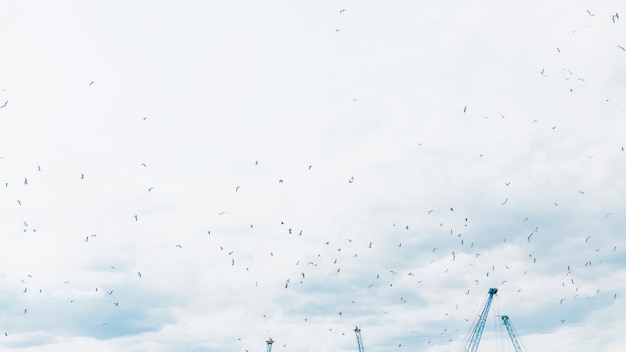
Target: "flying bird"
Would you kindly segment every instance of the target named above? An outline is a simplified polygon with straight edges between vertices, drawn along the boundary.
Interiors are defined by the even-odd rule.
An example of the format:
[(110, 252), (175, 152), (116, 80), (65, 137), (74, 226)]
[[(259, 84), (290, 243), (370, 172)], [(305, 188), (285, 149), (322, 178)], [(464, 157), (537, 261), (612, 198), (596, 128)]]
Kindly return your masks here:
[(586, 244), (588, 241), (591, 237), (592, 236), (587, 236), (585, 240)]
[[(626, 50), (623, 46), (619, 46), (619, 44), (617, 47), (622, 50), (625, 51), (626, 51)], [(5, 104), (6, 106), (6, 103)]]
[(92, 86), (95, 82), (94, 81), (90, 81), (89, 86)]
[(139, 272), (137, 273), (139, 278), (143, 277), (142, 276), (141, 272)]
[(9, 100), (5, 101), (3, 105), (1, 107), (0, 105), (0, 109), (5, 108), (7, 106), (8, 102), (8, 101)]
[(341, 13), (345, 12), (346, 9), (341, 9), (339, 12), (339, 14), (343, 14)]
[(596, 15), (594, 14), (590, 11), (590, 10), (586, 10), (587, 14), (588, 12), (589, 17), (592, 17)]

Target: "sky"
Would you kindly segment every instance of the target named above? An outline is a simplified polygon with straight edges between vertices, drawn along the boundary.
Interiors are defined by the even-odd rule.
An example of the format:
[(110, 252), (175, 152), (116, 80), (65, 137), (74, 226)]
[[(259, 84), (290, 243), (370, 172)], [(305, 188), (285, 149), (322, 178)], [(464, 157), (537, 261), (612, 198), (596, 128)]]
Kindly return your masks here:
[(492, 288), (496, 288), (479, 350), (513, 350), (499, 317), (507, 314), (525, 351), (623, 351), (626, 303), (626, 49), (626, 5), (616, 1), (349, 1), (4, 1), (0, 15), (0, 238), (0, 351), (265, 351), (267, 338), (275, 340), (271, 350), (289, 352), (358, 351), (354, 328), (360, 327), (365, 351), (460, 351)]

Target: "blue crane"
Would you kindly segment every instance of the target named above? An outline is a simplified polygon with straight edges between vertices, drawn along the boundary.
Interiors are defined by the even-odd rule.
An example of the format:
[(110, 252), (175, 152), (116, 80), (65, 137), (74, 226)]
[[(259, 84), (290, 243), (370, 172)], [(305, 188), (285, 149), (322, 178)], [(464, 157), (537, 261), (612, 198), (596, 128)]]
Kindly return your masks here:
[(464, 351), (467, 352), (476, 352), (478, 348), (479, 344), (483, 331), (493, 297), (498, 292), (498, 288), (490, 288), (488, 292), (488, 296), (486, 301), (477, 321), (471, 330), (471, 336), (466, 343)]
[(365, 352), (362, 341), (361, 336), (361, 332), (360, 327), (359, 329), (357, 325), (354, 330), (355, 332), (357, 341), (358, 349), (359, 352)]
[(267, 352), (271, 352), (272, 348), (272, 345), (274, 341), (273, 341), (271, 337), (266, 341), (267, 347)]
[(516, 336), (515, 330), (512, 325), (507, 315), (502, 315), (501, 318), (507, 330), (516, 352), (522, 352), (522, 350)]

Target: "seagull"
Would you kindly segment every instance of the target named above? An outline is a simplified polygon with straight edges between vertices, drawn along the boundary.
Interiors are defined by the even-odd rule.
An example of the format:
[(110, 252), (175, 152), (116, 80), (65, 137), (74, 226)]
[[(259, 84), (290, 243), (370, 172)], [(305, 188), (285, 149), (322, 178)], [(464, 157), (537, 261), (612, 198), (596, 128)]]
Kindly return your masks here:
[(345, 12), (346, 9), (341, 9), (339, 12), (339, 14), (343, 14), (341, 13)]
[(463, 112), (465, 113), (467, 109), (467, 106), (464, 106)]
[(141, 272), (139, 272), (137, 273), (139, 278), (143, 277), (142, 276)]
[(592, 17), (596, 15), (591, 12), (589, 11), (591, 10), (586, 10), (587, 14), (588, 12), (589, 17)]
[(586, 244), (588, 241), (591, 237), (592, 236), (587, 236), (585, 240)]
[(236, 186), (235, 190), (237, 193), (238, 190), (241, 186)]
[(92, 86), (95, 82), (94, 81), (90, 81), (89, 86)]
[(527, 237), (528, 243), (530, 243), (531, 238), (534, 234), (534, 232), (532, 233)]
[(427, 214), (429, 215), (433, 212), (432, 208), (431, 210), (429, 210)]
[(337, 28), (336, 29), (335, 27), (335, 31), (338, 32), (341, 30)]
[(501, 205), (505, 205), (507, 203), (508, 199), (507, 197), (505, 200)]
[[(626, 51), (626, 50), (623, 46), (619, 46), (619, 44), (617, 47), (622, 50), (625, 51)], [(6, 106), (6, 103), (5, 104)]]
[(5, 101), (3, 105), (1, 107), (0, 105), (0, 109), (1, 109), (7, 106), (8, 102), (8, 101), (9, 100)]
[(138, 215), (134, 215), (135, 221), (138, 221)]
[(179, 248), (182, 249), (182, 245), (178, 244), (175, 246)]

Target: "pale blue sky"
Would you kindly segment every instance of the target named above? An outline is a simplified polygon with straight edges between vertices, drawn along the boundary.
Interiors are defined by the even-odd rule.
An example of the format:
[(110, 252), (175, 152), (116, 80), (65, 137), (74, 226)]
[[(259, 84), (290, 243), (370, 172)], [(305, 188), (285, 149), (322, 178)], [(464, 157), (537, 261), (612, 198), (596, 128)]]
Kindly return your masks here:
[(270, 335), (276, 341), (273, 351), (356, 351), (355, 326), (361, 327), (366, 351), (457, 351), (491, 286), (499, 288), (481, 344), (484, 349), (511, 348), (508, 339), (497, 341), (495, 314), (509, 315), (528, 351), (622, 351), (626, 289), (625, 228), (626, 131), (624, 19), (612, 19), (626, 10), (619, 2), (564, 1), (546, 2), (383, 2), (345, 0), (314, 2), (272, 1), (151, 2), (145, 1), (4, 1), (0, 21), (3, 43), (0, 71), (0, 119), (0, 347), (8, 351), (260, 351)]

